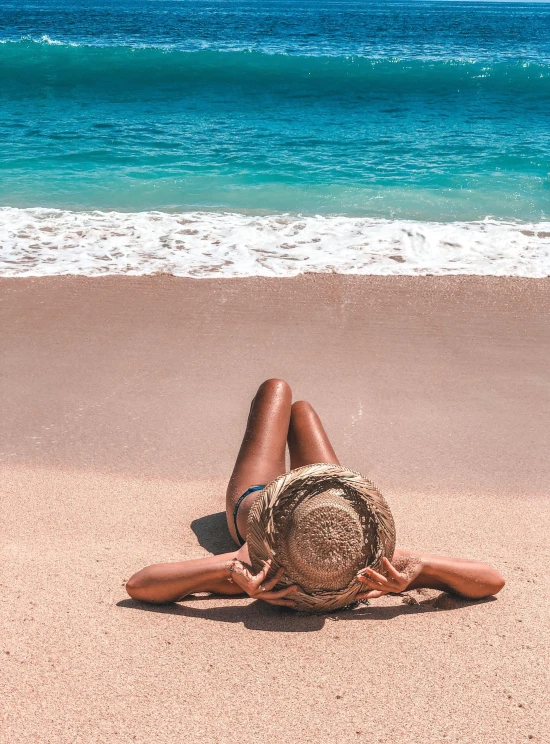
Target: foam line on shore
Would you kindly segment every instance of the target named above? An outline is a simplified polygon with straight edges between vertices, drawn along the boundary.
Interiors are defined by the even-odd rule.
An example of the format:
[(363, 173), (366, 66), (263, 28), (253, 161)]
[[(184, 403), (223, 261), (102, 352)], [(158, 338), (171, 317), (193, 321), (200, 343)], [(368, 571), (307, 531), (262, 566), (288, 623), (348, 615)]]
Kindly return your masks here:
[(525, 223), (491, 220), (445, 223), (346, 217), (342, 216), (256, 215), (203, 212), (170, 213), (160, 212), (76, 212), (41, 208), (25, 209), (0, 207), (0, 277), (72, 275), (147, 275), (159, 273), (193, 277), (293, 276), (307, 272), (376, 275), (479, 275), (541, 277), (550, 276), (550, 222)]

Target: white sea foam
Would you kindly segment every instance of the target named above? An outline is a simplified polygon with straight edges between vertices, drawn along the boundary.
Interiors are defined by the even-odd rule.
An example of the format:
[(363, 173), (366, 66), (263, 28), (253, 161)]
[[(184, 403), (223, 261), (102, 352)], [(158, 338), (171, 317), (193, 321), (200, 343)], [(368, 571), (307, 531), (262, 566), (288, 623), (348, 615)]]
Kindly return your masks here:
[(44, 34), (40, 37), (33, 37), (29, 35), (23, 36), (18, 39), (0, 39), (0, 44), (19, 44), (23, 42), (30, 42), (36, 44), (40, 44), (52, 46), (65, 46), (76, 47), (81, 46), (75, 42), (65, 42), (53, 39), (47, 34)]
[(195, 277), (292, 276), (307, 272), (377, 275), (443, 275), (458, 274), (539, 277), (550, 277), (550, 222), (532, 224), (491, 220), (448, 223), (380, 220), (339, 216), (251, 215), (203, 212), (181, 213), (148, 212), (132, 213), (108, 212), (76, 212), (46, 209), (21, 209), (0, 207), (0, 276), (9, 277), (68, 275), (97, 276), (111, 274), (144, 275), (159, 273)]

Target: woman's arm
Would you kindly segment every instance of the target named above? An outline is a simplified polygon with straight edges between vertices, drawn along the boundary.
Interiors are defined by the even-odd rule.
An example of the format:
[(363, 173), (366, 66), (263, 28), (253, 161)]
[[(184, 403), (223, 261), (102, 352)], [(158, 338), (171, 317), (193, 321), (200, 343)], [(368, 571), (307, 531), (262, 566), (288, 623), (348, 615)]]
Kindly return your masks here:
[(498, 571), (489, 565), (484, 563), (466, 559), (443, 557), (429, 554), (423, 555), (410, 551), (400, 551), (405, 561), (419, 557), (421, 568), (420, 574), (409, 585), (408, 589), (425, 588), (432, 588), (457, 594), (467, 598), (481, 598), (496, 594), (505, 586), (505, 581)]
[(396, 593), (419, 588), (431, 588), (454, 593), (466, 598), (477, 599), (496, 594), (504, 587), (505, 581), (498, 571), (487, 564), (471, 560), (445, 557), (402, 550), (396, 550), (391, 564), (386, 558), (383, 567), (385, 575), (366, 569), (359, 574), (358, 579), (368, 590), (360, 598), (374, 598), (389, 593)]
[(271, 561), (267, 562), (257, 575), (253, 575), (245, 565), (249, 558), (246, 544), (236, 551), (216, 556), (181, 562), (152, 565), (133, 575), (126, 584), (126, 590), (131, 597), (138, 600), (158, 604), (162, 604), (179, 601), (189, 594), (200, 592), (209, 592), (225, 595), (239, 595), (246, 594), (254, 599), (259, 599), (273, 605), (293, 606), (294, 602), (288, 596), (295, 590), (296, 586), (289, 586), (279, 590), (274, 589), (282, 574), (283, 568), (268, 579)]
[(193, 560), (178, 562), (151, 565), (134, 574), (128, 581), (125, 588), (132, 598), (143, 601), (160, 604), (178, 601), (190, 594), (198, 592), (211, 592), (230, 595), (242, 594), (243, 590), (236, 584), (230, 581), (231, 576), (230, 569), (232, 561), (236, 559), (239, 551), (235, 551), (230, 553)]

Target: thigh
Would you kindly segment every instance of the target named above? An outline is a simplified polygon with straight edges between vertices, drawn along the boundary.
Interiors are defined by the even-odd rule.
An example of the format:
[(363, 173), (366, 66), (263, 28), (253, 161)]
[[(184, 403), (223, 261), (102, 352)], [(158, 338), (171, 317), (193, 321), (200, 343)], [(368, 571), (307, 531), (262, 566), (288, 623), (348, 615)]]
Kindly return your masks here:
[(271, 379), (264, 382), (258, 390), (252, 402), (245, 433), (238, 455), (234, 469), (227, 488), (226, 508), (229, 529), (234, 539), (233, 509), (240, 496), (251, 486), (264, 485), (286, 471), (286, 443), (290, 418), (292, 392), (288, 384), (281, 379)]
[(340, 464), (319, 417), (311, 405), (305, 401), (298, 401), (292, 405), (288, 437), (288, 442), (291, 464), (291, 469), (320, 462), (335, 464)]

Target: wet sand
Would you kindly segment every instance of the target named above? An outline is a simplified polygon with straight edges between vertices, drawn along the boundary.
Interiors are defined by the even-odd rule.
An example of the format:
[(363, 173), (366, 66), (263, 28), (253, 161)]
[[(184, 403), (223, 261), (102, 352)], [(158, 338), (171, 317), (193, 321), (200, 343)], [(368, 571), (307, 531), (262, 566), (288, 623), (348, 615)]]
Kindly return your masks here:
[[(0, 692), (3, 702), (1, 742), (288, 742), (544, 742), (550, 725), (547, 701), (549, 635), (548, 617), (550, 438), (550, 285), (547, 280), (309, 276), (287, 280), (191, 280), (162, 277), (137, 278), (0, 280), (1, 361), (1, 544)], [(273, 375), (286, 378), (299, 398), (308, 398), (319, 411), (342, 462), (371, 476), (391, 501), (401, 546), (488, 560), (504, 574), (508, 584), (495, 600), (469, 604), (434, 592), (412, 594), (418, 604), (405, 605), (399, 597), (377, 600), (361, 610), (324, 617), (297, 615), (246, 600), (198, 599), (165, 608), (147, 608), (128, 599), (123, 584), (132, 572), (150, 562), (196, 557), (231, 548), (222, 513), (224, 489), (237, 449), (249, 401), (259, 381)]]

